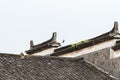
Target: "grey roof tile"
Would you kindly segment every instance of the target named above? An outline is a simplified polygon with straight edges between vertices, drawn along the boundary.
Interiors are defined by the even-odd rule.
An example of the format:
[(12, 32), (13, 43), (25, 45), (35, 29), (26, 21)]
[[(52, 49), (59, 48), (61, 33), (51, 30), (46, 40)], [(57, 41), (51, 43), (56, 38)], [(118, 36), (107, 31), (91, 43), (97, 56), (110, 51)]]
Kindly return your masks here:
[(83, 58), (68, 58), (50, 57), (32, 56), (27, 56), (23, 59), (20, 58), (20, 55), (4, 54), (0, 54), (0, 80), (116, 80), (116, 79), (105, 73), (100, 70), (99, 70), (94, 66), (90, 64), (83, 60)]

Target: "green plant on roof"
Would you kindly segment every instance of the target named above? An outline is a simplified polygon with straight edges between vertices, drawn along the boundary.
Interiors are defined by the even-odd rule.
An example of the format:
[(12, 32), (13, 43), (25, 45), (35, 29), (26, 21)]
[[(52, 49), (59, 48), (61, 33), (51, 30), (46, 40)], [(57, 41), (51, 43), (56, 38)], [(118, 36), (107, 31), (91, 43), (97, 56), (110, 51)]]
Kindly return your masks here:
[(71, 45), (71, 47), (74, 47), (72, 48), (79, 46), (77, 45), (82, 45), (90, 42), (90, 40), (83, 40), (85, 41), (81, 41)]

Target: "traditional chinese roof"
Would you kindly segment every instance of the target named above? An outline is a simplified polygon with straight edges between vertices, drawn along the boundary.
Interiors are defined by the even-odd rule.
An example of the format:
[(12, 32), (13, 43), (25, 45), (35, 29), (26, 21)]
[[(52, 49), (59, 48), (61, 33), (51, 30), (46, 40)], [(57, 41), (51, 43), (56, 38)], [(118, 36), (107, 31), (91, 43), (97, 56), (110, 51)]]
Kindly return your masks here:
[(66, 58), (52, 57), (48, 56), (50, 57), (32, 56), (25, 56), (25, 58), (24, 59), (19, 56), (21, 55), (4, 54), (0, 54), (0, 80), (116, 80), (115, 78), (108, 74), (104, 72), (98, 68), (91, 64), (83, 60), (85, 59), (81, 58)]
[(94, 38), (86, 40), (73, 44), (68, 45), (57, 49), (55, 49), (53, 54), (50, 55), (53, 56), (57, 56), (69, 53), (70, 52), (77, 51), (75, 50), (80, 50), (87, 47), (95, 45), (100, 43), (114, 39), (120, 39), (120, 36), (118, 28), (118, 22), (114, 22), (114, 26), (112, 30), (108, 32)]
[(54, 47), (58, 47), (62, 45), (56, 41), (57, 34), (58, 33), (54, 32), (51, 39), (48, 40), (40, 44), (34, 45), (33, 41), (30, 41), (30, 49), (26, 51), (25, 52), (30, 55), (30, 54), (34, 54), (35, 53), (40, 52), (49, 48)]

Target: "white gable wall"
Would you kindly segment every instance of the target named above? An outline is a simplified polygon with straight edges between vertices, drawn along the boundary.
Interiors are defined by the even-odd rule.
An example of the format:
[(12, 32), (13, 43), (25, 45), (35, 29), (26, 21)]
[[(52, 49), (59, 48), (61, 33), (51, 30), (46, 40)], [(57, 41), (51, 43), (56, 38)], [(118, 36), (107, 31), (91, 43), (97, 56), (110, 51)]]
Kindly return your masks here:
[(112, 39), (114, 40), (111, 40), (98, 44), (95, 45), (90, 47), (85, 48), (81, 50), (76, 51), (69, 53), (58, 56), (60, 57), (76, 57), (81, 55), (86, 54), (99, 50), (104, 49), (104, 48), (114, 46), (116, 43), (117, 39)]
[(52, 53), (53, 53), (53, 52), (55, 48), (51, 48), (47, 49), (43, 51), (32, 54), (32, 55), (37, 56), (43, 56), (48, 55)]
[(115, 58), (120, 57), (120, 50), (116, 50), (118, 51), (114, 51), (112, 54), (112, 57), (110, 58)]

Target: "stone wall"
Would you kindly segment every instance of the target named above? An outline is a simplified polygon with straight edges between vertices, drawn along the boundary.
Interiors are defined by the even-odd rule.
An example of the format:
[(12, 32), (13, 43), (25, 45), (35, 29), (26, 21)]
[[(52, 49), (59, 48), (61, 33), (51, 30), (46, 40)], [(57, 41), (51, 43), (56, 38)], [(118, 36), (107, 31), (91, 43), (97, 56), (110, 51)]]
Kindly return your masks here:
[(102, 61), (102, 66), (101, 64), (97, 64), (99, 67), (108, 72), (110, 73), (108, 74), (110, 74), (118, 78), (119, 78), (119, 80), (120, 80), (120, 61), (120, 57), (116, 58), (115, 58), (107, 60), (103, 62)]
[(110, 59), (110, 48), (106, 48), (104, 49), (90, 53), (80, 56), (81, 57), (85, 57), (83, 58), (97, 65), (109, 59)]
[(110, 58), (110, 55), (114, 53), (110, 51), (112, 50), (110, 48), (106, 48), (98, 51), (97, 51), (87, 54), (80, 56), (78, 57), (84, 57), (84, 59), (94, 64), (102, 69), (112, 75), (118, 78), (119, 78), (119, 80), (120, 80), (120, 61), (120, 57), (116, 58)]

